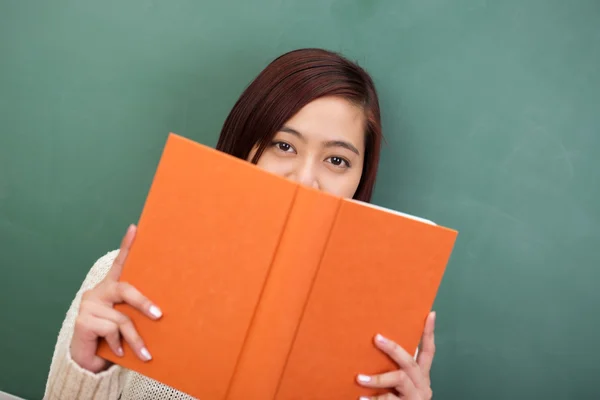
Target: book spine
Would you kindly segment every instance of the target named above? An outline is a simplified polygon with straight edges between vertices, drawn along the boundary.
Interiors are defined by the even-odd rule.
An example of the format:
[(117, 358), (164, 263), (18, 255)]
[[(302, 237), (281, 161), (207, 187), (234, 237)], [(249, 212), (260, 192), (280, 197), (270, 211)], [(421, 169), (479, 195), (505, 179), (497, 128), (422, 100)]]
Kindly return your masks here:
[(299, 186), (276, 252), (249, 330), (248, 334), (226, 397), (227, 400), (255, 399), (273, 399), (275, 395), (296, 335), (300, 321), (340, 204), (340, 200), (317, 191)]

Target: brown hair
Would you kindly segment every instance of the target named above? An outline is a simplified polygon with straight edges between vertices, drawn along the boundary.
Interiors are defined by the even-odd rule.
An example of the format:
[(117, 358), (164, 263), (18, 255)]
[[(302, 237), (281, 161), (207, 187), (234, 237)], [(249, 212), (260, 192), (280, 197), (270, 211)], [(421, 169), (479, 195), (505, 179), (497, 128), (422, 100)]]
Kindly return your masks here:
[(254, 146), (259, 146), (251, 162), (256, 163), (275, 135), (285, 123), (307, 104), (318, 98), (326, 96), (339, 96), (361, 107), (365, 113), (366, 124), (365, 128), (366, 144), (363, 169), (359, 185), (354, 195), (354, 199), (368, 202), (371, 198), (376, 177), (380, 151), (381, 135), (380, 111), (377, 94), (372, 79), (362, 68), (336, 53), (320, 49), (299, 49), (282, 55), (271, 62), (248, 86), (237, 101), (224, 123), (216, 148), (238, 158), (247, 159)]

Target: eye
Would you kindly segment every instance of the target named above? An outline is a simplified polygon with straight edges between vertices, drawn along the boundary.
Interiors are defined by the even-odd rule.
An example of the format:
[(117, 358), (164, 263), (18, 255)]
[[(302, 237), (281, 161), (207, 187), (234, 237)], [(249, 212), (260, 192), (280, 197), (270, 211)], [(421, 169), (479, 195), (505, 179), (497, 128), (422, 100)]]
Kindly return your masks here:
[(348, 168), (351, 166), (349, 161), (344, 158), (335, 156), (327, 158), (327, 161), (337, 168)]
[(288, 143), (279, 141), (275, 141), (277, 142), (273, 142), (272, 145), (273, 146), (278, 150), (287, 153), (291, 153), (295, 152), (294, 148)]

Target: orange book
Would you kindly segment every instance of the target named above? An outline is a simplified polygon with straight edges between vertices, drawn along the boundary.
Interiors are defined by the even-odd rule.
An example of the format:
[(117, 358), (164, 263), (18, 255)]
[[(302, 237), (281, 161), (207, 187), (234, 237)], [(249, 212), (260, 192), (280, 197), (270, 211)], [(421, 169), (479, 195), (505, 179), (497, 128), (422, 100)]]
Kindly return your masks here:
[(373, 344), (374, 335), (381, 332), (414, 355), (458, 233), (428, 221), (353, 200), (336, 197), (271, 174), (247, 162), (170, 133), (138, 224), (138, 232), (120, 278), (134, 285), (163, 310), (163, 318), (154, 322), (124, 303), (115, 308), (130, 316), (154, 358), (149, 363), (141, 362), (124, 342), (125, 357), (117, 358), (103, 341), (98, 355), (203, 400), (272, 399), (276, 400), (350, 398), (376, 393), (355, 383), (357, 373), (375, 374), (398, 368), (394, 363)]

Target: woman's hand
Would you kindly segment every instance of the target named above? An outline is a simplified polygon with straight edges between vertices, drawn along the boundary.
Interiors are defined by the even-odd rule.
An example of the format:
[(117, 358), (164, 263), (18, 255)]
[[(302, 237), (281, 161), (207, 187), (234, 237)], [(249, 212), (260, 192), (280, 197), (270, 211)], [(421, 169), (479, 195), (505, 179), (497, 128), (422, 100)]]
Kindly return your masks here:
[(137, 290), (129, 284), (118, 281), (125, 261), (136, 234), (136, 226), (130, 226), (122, 240), (119, 253), (106, 277), (94, 288), (83, 293), (79, 312), (75, 322), (75, 326), (70, 348), (71, 356), (74, 361), (83, 368), (94, 373), (102, 371), (109, 367), (110, 363), (96, 355), (99, 339), (104, 337), (112, 351), (118, 356), (122, 356), (121, 337), (125, 339), (141, 360), (147, 361), (152, 358), (130, 319), (125, 315), (117, 311), (112, 307), (117, 303), (128, 303), (152, 319), (157, 319), (162, 316), (162, 312)]
[(399, 365), (399, 369), (394, 371), (372, 376), (364, 375), (358, 375), (357, 379), (360, 384), (366, 387), (377, 388), (387, 388), (394, 389), (397, 393), (387, 393), (383, 395), (372, 397), (361, 397), (361, 400), (390, 400), (394, 399), (415, 400), (430, 400), (432, 396), (430, 377), (430, 371), (435, 352), (434, 334), (435, 320), (435, 313), (431, 312), (427, 318), (421, 342), (421, 347), (416, 360), (400, 346), (392, 341), (380, 335), (376, 336), (376, 345)]

